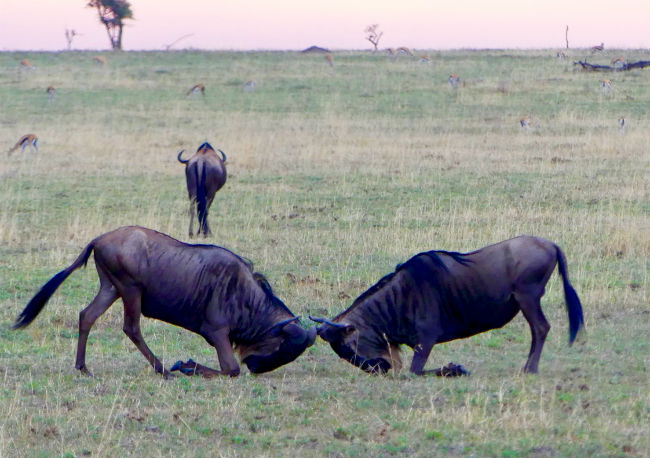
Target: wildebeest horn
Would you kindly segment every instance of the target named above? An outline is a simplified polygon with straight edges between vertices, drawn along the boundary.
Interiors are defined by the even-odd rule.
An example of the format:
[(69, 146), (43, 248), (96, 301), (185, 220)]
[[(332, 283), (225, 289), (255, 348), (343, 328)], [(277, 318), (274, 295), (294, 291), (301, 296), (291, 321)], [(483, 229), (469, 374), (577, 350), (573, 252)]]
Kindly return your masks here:
[(294, 321), (300, 320), (300, 316), (296, 316), (289, 319), (285, 320), (282, 321), (273, 325), (267, 332), (270, 333), (276, 333), (280, 331), (284, 326)]
[(225, 163), (227, 159), (226, 154), (220, 149), (217, 150), (222, 154), (223, 158), (222, 156), (222, 161)]
[(339, 323), (333, 322), (325, 318), (311, 317), (313, 316), (309, 315), (309, 319), (315, 322), (320, 323), (327, 324), (336, 327), (340, 328), (344, 328), (346, 325)]
[(181, 156), (184, 151), (185, 150), (181, 150), (178, 154), (177, 158), (179, 162), (184, 164), (188, 162), (190, 161), (188, 160), (183, 160), (181, 157)]

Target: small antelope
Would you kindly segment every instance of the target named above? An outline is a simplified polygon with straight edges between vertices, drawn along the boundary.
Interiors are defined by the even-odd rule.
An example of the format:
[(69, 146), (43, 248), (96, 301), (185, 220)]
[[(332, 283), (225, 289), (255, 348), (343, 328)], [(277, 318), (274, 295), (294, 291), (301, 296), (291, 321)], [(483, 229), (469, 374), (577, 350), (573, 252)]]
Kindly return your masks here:
[(27, 70), (33, 70), (37, 67), (34, 67), (28, 59), (23, 59), (20, 63), (21, 67)]
[(55, 97), (56, 90), (55, 89), (53, 86), (48, 86), (46, 90), (46, 92), (48, 95), (48, 100), (51, 104), (52, 103)]
[(611, 60), (611, 65), (617, 68), (618, 68), (622, 67), (626, 65), (626, 61), (623, 57), (619, 57)]
[(453, 73), (448, 77), (448, 81), (450, 85), (454, 88), (455, 88), (459, 87), (460, 83), (460, 78), (457, 74)]
[(14, 146), (14, 147), (7, 151), (9, 155), (10, 155), (20, 147), (23, 152), (29, 144), (34, 150), (38, 151), (37, 141), (38, 137), (34, 134), (27, 134), (22, 136)]
[(250, 80), (246, 82), (244, 86), (244, 90), (247, 92), (253, 92), (255, 89), (256, 84), (255, 81), (251, 80)]
[(591, 49), (592, 54), (593, 53), (598, 52), (602, 52), (604, 49), (604, 44), (602, 41), (600, 45), (593, 46)]
[(396, 50), (397, 54), (401, 53), (406, 54), (410, 56), (412, 56), (414, 55), (412, 51), (407, 47), (398, 47)]
[(526, 116), (525, 116), (520, 119), (520, 125), (527, 130), (529, 130), (532, 122), (530, 117)]
[(326, 60), (330, 67), (332, 67), (334, 66), (333, 57), (331, 53), (326, 53), (324, 56), (325, 60)]
[(564, 52), (560, 51), (558, 52), (557, 52), (556, 56), (558, 60), (564, 60), (568, 57), (567, 56)]
[(187, 91), (186, 96), (195, 95), (199, 93), (200, 92), (204, 97), (205, 93), (205, 88), (204, 84), (200, 83), (199, 83)]
[(394, 56), (396, 54), (396, 50), (393, 48), (386, 48), (385, 52), (386, 50), (387, 55), (392, 56)]
[(419, 62), (423, 63), (427, 63), (431, 62), (431, 60), (430, 56), (426, 55), (422, 55), (420, 56), (419, 57)]
[(94, 62), (101, 65), (105, 65), (106, 63), (106, 59), (102, 56), (101, 56), (98, 55), (93, 57), (93, 62)]
[(613, 88), (612, 89), (612, 84), (611, 80), (607, 79), (601, 81), (601, 87), (603, 92), (606, 93), (611, 92)]

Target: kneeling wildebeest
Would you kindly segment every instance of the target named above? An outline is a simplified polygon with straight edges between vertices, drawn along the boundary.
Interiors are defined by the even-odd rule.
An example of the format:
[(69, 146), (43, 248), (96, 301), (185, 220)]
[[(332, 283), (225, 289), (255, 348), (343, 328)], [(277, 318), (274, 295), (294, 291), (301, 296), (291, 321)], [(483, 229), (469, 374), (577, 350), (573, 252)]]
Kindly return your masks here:
[(218, 375), (238, 376), (240, 368), (234, 356), (233, 347), (238, 350), (241, 361), (246, 364), (252, 373), (264, 373), (293, 361), (315, 341), (316, 329), (305, 330), (293, 321), (299, 320), (273, 292), (264, 276), (253, 271), (251, 264), (229, 250), (213, 245), (194, 245), (183, 243), (164, 234), (138, 226), (127, 226), (104, 234), (91, 241), (72, 264), (49, 280), (31, 300), (15, 322), (14, 329), (23, 328), (33, 321), (56, 290), (72, 272), (85, 264), (93, 251), (101, 288), (94, 299), (79, 315), (79, 335), (75, 368), (90, 375), (85, 362), (86, 346), (89, 332), (95, 321), (121, 296), (124, 306), (124, 331), (157, 372), (166, 376), (170, 375), (144, 341), (140, 328), (140, 315), (171, 323), (201, 335), (208, 343), (216, 348), (220, 366), (219, 371), (204, 367), (203, 375), (207, 377)]
[(219, 150), (222, 156), (220, 159), (210, 144), (206, 142), (201, 145), (190, 159), (186, 160), (180, 158), (184, 150), (179, 152), (177, 158), (179, 162), (186, 165), (186, 181), (190, 203), (189, 216), (190, 214), (189, 236), (193, 237), (193, 227), (195, 208), (199, 223), (199, 228), (197, 235), (203, 232), (204, 237), (212, 234), (208, 224), (208, 212), (217, 191), (224, 186), (227, 176), (225, 164), (226, 156), (224, 152)]
[(532, 345), (523, 371), (535, 373), (546, 337), (550, 327), (541, 309), (540, 300), (545, 291), (545, 287), (557, 263), (562, 278), (569, 321), (570, 344), (583, 327), (583, 314), (579, 298), (569, 281), (565, 256), (559, 247), (551, 241), (531, 236), (520, 236), (466, 254), (442, 251), (432, 251), (419, 253), (382, 278), (354, 301), (350, 307), (330, 321), (323, 318), (309, 318), (322, 324), (317, 332), (341, 358), (370, 373), (384, 373), (392, 367), (399, 371), (402, 365), (399, 353), (399, 344), (406, 344), (415, 350), (410, 371), (418, 375), (434, 372), (423, 369), (434, 344), (467, 337), (504, 326), (521, 310), (531, 329)]

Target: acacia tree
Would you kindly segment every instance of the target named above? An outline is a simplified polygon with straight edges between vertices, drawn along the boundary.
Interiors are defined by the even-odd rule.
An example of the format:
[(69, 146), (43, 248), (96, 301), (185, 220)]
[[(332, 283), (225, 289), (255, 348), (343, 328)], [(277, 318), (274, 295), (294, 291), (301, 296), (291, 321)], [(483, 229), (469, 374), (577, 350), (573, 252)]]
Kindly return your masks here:
[(110, 40), (112, 49), (117, 50), (122, 50), (123, 21), (126, 19), (132, 19), (133, 17), (130, 3), (126, 0), (90, 0), (87, 6), (96, 8), (98, 12), (100, 22), (105, 26)]
[(378, 51), (378, 45), (379, 41), (383, 34), (383, 32), (378, 31), (379, 24), (373, 24), (366, 27), (364, 31), (366, 34), (366, 39), (372, 43), (374, 47), (374, 51)]

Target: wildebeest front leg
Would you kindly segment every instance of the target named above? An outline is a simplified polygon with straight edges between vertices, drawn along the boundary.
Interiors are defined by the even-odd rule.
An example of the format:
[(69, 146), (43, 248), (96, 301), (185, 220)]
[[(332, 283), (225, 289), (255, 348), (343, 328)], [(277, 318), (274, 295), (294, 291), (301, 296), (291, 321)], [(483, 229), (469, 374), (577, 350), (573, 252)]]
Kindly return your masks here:
[(165, 378), (174, 377), (169, 371), (165, 370), (161, 362), (148, 347), (141, 333), (140, 323), (141, 309), (141, 292), (138, 290), (132, 290), (127, 294), (123, 294), (122, 297), (124, 304), (124, 323), (123, 330), (149, 362), (157, 373), (163, 374)]
[(417, 345), (414, 349), (414, 353), (411, 366), (409, 371), (417, 375), (424, 375), (427, 373), (433, 371), (424, 371), (423, 369), (429, 356), (432, 349), (435, 343), (435, 341), (423, 342)]
[(529, 324), (531, 330), (532, 338), (531, 347), (528, 359), (523, 369), (524, 372), (533, 373), (538, 373), (538, 365), (546, 337), (550, 329), (550, 325), (543, 314), (540, 303), (541, 297), (537, 297), (526, 294), (515, 293), (515, 299), (519, 305), (522, 312)]
[(231, 342), (229, 338), (229, 330), (226, 328), (221, 328), (214, 331), (210, 330), (202, 334), (209, 343), (215, 347), (218, 356), (220, 367), (220, 371), (211, 370), (200, 374), (207, 378), (217, 375), (227, 375), (233, 377), (238, 376), (240, 372), (239, 364), (235, 358)]
[(101, 284), (99, 292), (90, 304), (80, 312), (79, 319), (79, 333), (75, 368), (87, 375), (92, 375), (85, 365), (85, 358), (88, 335), (94, 323), (112, 304), (119, 296), (115, 288), (108, 281), (100, 269), (98, 269)]

